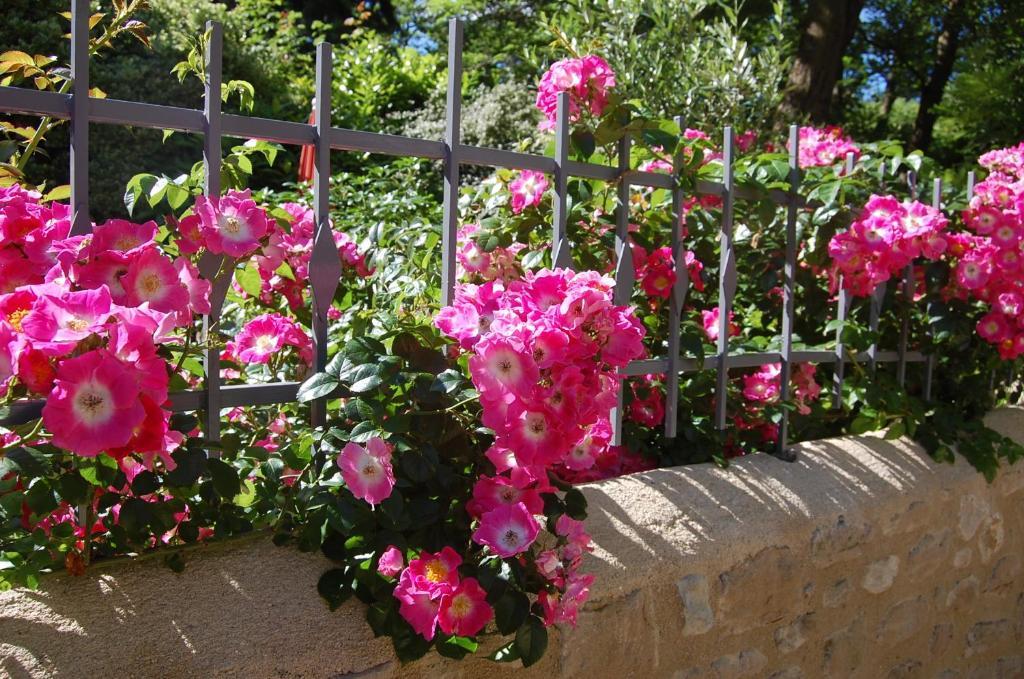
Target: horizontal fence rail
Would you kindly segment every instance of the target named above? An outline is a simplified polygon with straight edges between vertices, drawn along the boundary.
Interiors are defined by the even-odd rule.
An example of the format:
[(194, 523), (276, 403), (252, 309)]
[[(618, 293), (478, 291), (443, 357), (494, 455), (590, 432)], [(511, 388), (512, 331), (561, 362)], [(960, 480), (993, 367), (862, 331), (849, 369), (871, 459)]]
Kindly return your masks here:
[[(783, 364), (782, 395), (789, 395), (788, 377), (794, 365), (807, 362), (834, 364), (834, 389), (840, 395), (847, 362), (896, 363), (902, 384), (906, 363), (926, 362), (928, 388), (934, 361), (920, 352), (908, 350), (908, 317), (904, 315), (898, 350), (852, 355), (843, 347), (841, 326), (833, 349), (793, 349), (793, 331), (798, 209), (815, 206), (799, 194), (798, 137), (796, 125), (790, 128), (790, 190), (767, 190), (734, 183), (735, 138), (728, 126), (723, 141), (723, 181), (698, 180), (692, 193), (722, 198), (718, 339), (716, 353), (701, 360), (680, 354), (680, 322), (689, 286), (680, 227), (685, 194), (673, 175), (630, 168), (628, 134), (619, 143), (615, 166), (569, 160), (570, 123), (568, 93), (559, 95), (553, 157), (462, 144), (460, 140), (463, 24), (459, 19), (450, 20), (445, 134), (439, 141), (331, 127), (331, 45), (322, 44), (317, 47), (315, 116), (313, 124), (221, 113), (220, 94), (222, 71), (222, 29), (216, 22), (207, 22), (210, 38), (205, 56), (207, 77), (203, 110), (88, 97), (88, 0), (73, 0), (71, 43), (73, 87), (70, 95), (15, 87), (0, 87), (0, 113), (48, 116), (71, 121), (71, 183), (75, 233), (88, 233), (88, 129), (93, 123), (179, 131), (203, 135), (206, 195), (219, 195), (222, 137), (253, 139), (314, 147), (313, 204), (316, 228), (309, 272), (313, 317), (314, 370), (322, 371), (327, 365), (328, 329), (326, 315), (342, 272), (330, 229), (328, 183), (331, 151), (367, 153), (442, 161), (444, 182), (442, 236), (442, 304), (452, 300), (456, 283), (456, 243), (460, 166), (476, 166), (538, 171), (554, 176), (551, 251), (553, 266), (572, 266), (567, 226), (568, 179), (573, 177), (617, 184), (615, 302), (628, 304), (635, 281), (628, 231), (629, 194), (632, 188), (654, 188), (672, 191), (673, 231), (669, 236), (677, 281), (668, 303), (669, 331), (666, 356), (633, 361), (623, 370), (624, 376), (659, 375), (667, 377), (665, 437), (676, 438), (679, 376), (709, 369), (717, 371), (716, 427), (726, 430), (728, 409), (726, 394), (729, 370)], [(729, 348), (728, 315), (735, 294), (737, 275), (733, 238), (735, 200), (766, 200), (786, 208), (782, 331), (780, 351), (741, 353)], [(204, 355), (205, 388), (171, 393), (169, 406), (175, 412), (204, 411), (206, 436), (218, 439), (222, 409), (295, 402), (299, 382), (221, 385), (219, 351), (209, 345)], [(219, 274), (221, 257), (209, 255), (200, 262), (200, 273), (212, 282), (211, 314), (203, 319), (203, 337), (209, 339), (217, 323), (234, 270)], [(0, 425), (20, 424), (39, 417), (45, 401), (27, 400), (14, 403)], [(849, 315), (851, 299), (840, 284), (836, 313), (841, 325)], [(621, 442), (623, 403), (621, 389), (613, 417), (614, 441)], [(318, 427), (325, 422), (325, 397), (313, 402), (311, 424)], [(778, 449), (787, 447), (788, 411), (783, 409)], [(874, 330), (884, 288), (870, 308)], [(936, 184), (932, 205), (939, 207), (941, 186)], [(853, 154), (847, 157), (847, 172), (854, 170)], [(677, 171), (684, 161), (679, 154), (674, 160)]]

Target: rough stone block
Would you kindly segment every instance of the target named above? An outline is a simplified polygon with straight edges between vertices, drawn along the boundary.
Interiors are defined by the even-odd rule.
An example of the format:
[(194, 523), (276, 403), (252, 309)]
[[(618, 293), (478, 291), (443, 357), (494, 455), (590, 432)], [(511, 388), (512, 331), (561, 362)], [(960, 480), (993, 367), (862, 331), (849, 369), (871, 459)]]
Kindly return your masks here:
[(740, 679), (748, 677), (757, 677), (762, 676), (761, 672), (767, 663), (767, 657), (757, 649), (748, 649), (737, 653), (720, 657), (711, 663), (712, 668), (719, 679)]
[(677, 584), (677, 589), (683, 604), (684, 620), (682, 635), (689, 636), (703, 634), (711, 630), (714, 625), (714, 612), (711, 606), (709, 585), (707, 579), (704, 575), (694, 574), (683, 577)]
[(893, 555), (869, 564), (862, 579), (862, 588), (874, 594), (879, 594), (888, 590), (892, 585), (899, 571), (900, 561), (899, 556)]

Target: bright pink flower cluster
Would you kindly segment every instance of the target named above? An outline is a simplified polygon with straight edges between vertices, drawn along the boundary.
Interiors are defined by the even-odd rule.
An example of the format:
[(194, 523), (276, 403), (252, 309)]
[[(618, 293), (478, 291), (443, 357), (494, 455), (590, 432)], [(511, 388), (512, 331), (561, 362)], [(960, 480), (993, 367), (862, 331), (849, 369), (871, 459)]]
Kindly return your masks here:
[(517, 260), (518, 254), (527, 246), (521, 243), (513, 243), (507, 247), (497, 247), (490, 251), (484, 251), (474, 238), (480, 231), (480, 224), (467, 224), (457, 231), (457, 256), (460, 272), (460, 279), (474, 282), (507, 281), (518, 278), (522, 275), (522, 268)]
[[(706, 336), (710, 343), (715, 343), (718, 341), (719, 333), (719, 326), (720, 310), (717, 306), (709, 310), (702, 310), (701, 315), (702, 325)], [(729, 311), (728, 318), (728, 333), (729, 337), (738, 336), (741, 332), (740, 326), (734, 320), (734, 312)]]
[(964, 222), (975, 234), (962, 234), (952, 245), (949, 252), (958, 260), (953, 293), (963, 298), (970, 296), (988, 304), (988, 313), (978, 322), (977, 331), (982, 338), (996, 346), (1002, 359), (1010, 360), (1024, 354), (1024, 143), (1014, 147), (987, 152), (978, 161), (995, 171), (976, 187), (968, 208), (963, 214)]
[(519, 173), (515, 179), (510, 182), (509, 189), (511, 196), (511, 209), (514, 214), (520, 214), (524, 209), (539, 206), (549, 186), (549, 182), (544, 174), (540, 172), (526, 170)]
[(860, 214), (847, 231), (835, 235), (829, 243), (829, 252), (835, 264), (836, 273), (843, 274), (844, 286), (856, 296), (869, 296), (880, 283), (900, 274), (906, 266), (921, 256), (934, 260), (942, 256), (948, 246), (947, 237), (943, 232), (949, 222), (941, 211), (916, 201), (902, 202), (891, 196), (872, 195)]
[(242, 364), (266, 364), (276, 355), (288, 346), (294, 347), (300, 359), (308, 365), (312, 363), (312, 340), (306, 332), (297, 322), (278, 313), (265, 313), (247, 322), (233, 340), (226, 343), (222, 358)]
[(556, 123), (558, 93), (570, 92), (570, 121), (575, 122), (580, 121), (581, 113), (585, 109), (592, 117), (600, 117), (607, 106), (609, 99), (609, 90), (616, 85), (615, 74), (605, 60), (598, 56), (591, 55), (581, 58), (569, 58), (555, 62), (543, 75), (539, 84), (536, 100), (536, 107), (546, 116), (539, 126), (543, 130), (553, 129)]
[[(296, 203), (284, 203), (281, 207), (292, 217), (286, 229), (272, 219), (268, 226), (269, 239), (255, 259), (261, 280), (260, 300), (267, 305), (273, 303), (278, 295), (283, 295), (294, 311), (307, 306), (309, 263), (312, 253), (316, 227), (313, 210)], [(373, 270), (367, 267), (364, 255), (360, 253), (356, 243), (345, 233), (332, 229), (332, 236), (345, 269), (360, 277), (366, 277), (372, 274)]]
[[(423, 552), (401, 572), (393, 594), (400, 601), (399, 614), (425, 639), (432, 640), (438, 627), (446, 634), (468, 637), (479, 633), (495, 615), (486, 600), (486, 592), (474, 577), (461, 578), (458, 569), (463, 559), (450, 547), (445, 547), (438, 553)], [(386, 575), (394, 572), (395, 565), (401, 563), (401, 555), (392, 547), (382, 557), (378, 570)]]
[(25, 275), (9, 279), (0, 298), (0, 392), (18, 385), (47, 399), (41, 415), (55, 445), (85, 457), (106, 453), (120, 460), (140, 453), (148, 467), (159, 456), (170, 469), (175, 465), (169, 453), (181, 443), (182, 435), (169, 429), (170, 412), (166, 408), (170, 369), (157, 350), (159, 345), (172, 340), (175, 328), (191, 324), (194, 314), (208, 313), (210, 284), (202, 279), (188, 258), (170, 259), (155, 242), (156, 225), (114, 220), (93, 227), (91, 235), (69, 237), (68, 207), (58, 204), (40, 206), (37, 194), (15, 187), (0, 189), (0, 250), (9, 261), (23, 262)]
[(1024, 141), (1015, 146), (1001, 149), (992, 150), (979, 157), (978, 163), (992, 172), (1019, 179), (1024, 178)]
[[(742, 410), (734, 416), (734, 422), (738, 431), (755, 431), (763, 443), (774, 443), (778, 440), (779, 432), (778, 425), (770, 421), (765, 407), (778, 401), (781, 391), (781, 363), (765, 364), (752, 373), (742, 377), (742, 391), (744, 402)], [(791, 374), (791, 396), (799, 414), (810, 414), (810, 404), (820, 399), (821, 389), (815, 378), (817, 368), (812, 364), (804, 363), (795, 366)], [(742, 454), (741, 450), (736, 446), (726, 446), (734, 454)]]
[[(452, 305), (441, 310), (435, 320), (436, 326), (472, 353), (469, 360), (470, 375), (480, 395), (483, 423), (495, 432), (495, 442), (487, 454), (497, 473), (477, 480), (467, 510), (478, 522), (471, 539), (504, 559), (529, 554), (542, 528), (536, 516), (543, 512), (542, 493), (554, 493), (548, 474), (549, 470), (569, 476), (594, 470), (600, 458), (607, 456), (611, 441), (610, 411), (616, 402), (621, 379), (617, 371), (643, 352), (644, 329), (628, 308), (612, 304), (613, 280), (593, 272), (575, 273), (569, 270), (543, 270), (503, 285), (495, 281), (482, 285), (461, 284)], [(575, 611), (586, 597), (591, 579), (576, 572), (581, 554), (589, 548), (589, 536), (565, 519), (558, 530), (559, 548), (534, 562), (549, 584), (540, 600), (549, 623), (575, 620)]]
[[(641, 246), (631, 242), (632, 255), (635, 274), (645, 294), (652, 298), (668, 299), (677, 278), (671, 249), (667, 246), (653, 250), (649, 253)], [(691, 283), (696, 290), (703, 291), (704, 285), (701, 276), (703, 265), (692, 251), (686, 251), (684, 263)]]
[(268, 217), (265, 210), (254, 201), (249, 190), (241, 191), (232, 190), (219, 197), (197, 196), (192, 214), (179, 221), (180, 238), (177, 243), (182, 254), (191, 254), (205, 248), (215, 254), (222, 254), (238, 259), (253, 253), (269, 230)]
[(835, 126), (827, 126), (823, 128), (805, 127), (799, 129), (799, 151), (798, 164), (802, 168), (830, 166), (845, 159), (848, 153), (853, 153), (855, 157), (860, 157), (860, 148), (848, 137), (844, 133), (841, 127)]

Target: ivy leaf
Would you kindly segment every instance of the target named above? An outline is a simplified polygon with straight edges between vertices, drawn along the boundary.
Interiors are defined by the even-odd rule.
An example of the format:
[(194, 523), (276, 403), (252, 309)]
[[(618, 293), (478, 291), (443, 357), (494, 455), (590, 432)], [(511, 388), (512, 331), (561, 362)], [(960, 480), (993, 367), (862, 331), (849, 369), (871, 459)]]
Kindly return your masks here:
[(522, 660), (524, 667), (528, 667), (539, 661), (546, 651), (548, 640), (548, 635), (543, 623), (538, 617), (531, 615), (517, 630), (514, 642), (517, 650)]
[(327, 373), (316, 373), (300, 385), (296, 397), (297, 402), (303, 403), (317, 399), (328, 395), (336, 389), (340, 384), (340, 380), (336, 377)]

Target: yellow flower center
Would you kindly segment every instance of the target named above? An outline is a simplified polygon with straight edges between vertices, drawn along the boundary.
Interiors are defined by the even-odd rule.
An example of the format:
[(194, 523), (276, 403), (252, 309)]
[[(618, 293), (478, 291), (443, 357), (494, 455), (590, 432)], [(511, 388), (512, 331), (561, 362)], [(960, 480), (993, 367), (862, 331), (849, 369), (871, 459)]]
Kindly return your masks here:
[(159, 276), (155, 273), (151, 273), (144, 276), (140, 281), (140, 290), (150, 297), (154, 296), (162, 287), (162, 283)]
[(450, 612), (456, 617), (463, 618), (470, 614), (473, 609), (473, 602), (470, 597), (462, 593), (461, 593), (454, 596), (451, 603)]
[(23, 332), (22, 323), (23, 318), (29, 313), (29, 309), (20, 309), (11, 313), (8, 317), (8, 322), (15, 331), (20, 333)]
[(426, 568), (425, 566), (426, 578), (431, 582), (441, 582), (448, 578), (447, 577), (449, 572), (447, 567), (439, 560), (435, 559), (427, 563)]
[(78, 332), (85, 330), (88, 326), (87, 321), (79, 318), (73, 318), (65, 323), (65, 327), (71, 330)]
[(236, 217), (230, 216), (225, 218), (223, 225), (224, 230), (233, 235), (238, 234), (241, 229), (241, 221)]

